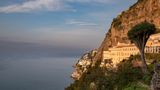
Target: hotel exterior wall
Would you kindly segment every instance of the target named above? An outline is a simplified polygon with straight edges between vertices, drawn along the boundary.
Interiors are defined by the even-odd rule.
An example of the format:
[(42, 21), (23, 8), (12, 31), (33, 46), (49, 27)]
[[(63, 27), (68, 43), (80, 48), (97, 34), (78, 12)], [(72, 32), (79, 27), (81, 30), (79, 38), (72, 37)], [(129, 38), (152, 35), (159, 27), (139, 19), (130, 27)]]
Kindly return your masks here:
[(134, 46), (129, 46), (125, 47), (118, 47), (110, 48), (109, 51), (103, 51), (103, 61), (108, 60), (106, 59), (111, 59), (114, 65), (115, 64), (116, 64), (120, 62), (121, 60), (126, 59), (131, 55), (135, 55), (139, 53), (138, 49)]
[[(139, 51), (136, 46), (127, 46), (129, 47), (125, 47), (117, 48), (119, 47), (115, 48), (111, 48), (107, 51), (103, 51), (103, 61), (111, 59), (109, 60), (112, 60), (113, 64), (116, 64), (125, 59), (128, 59), (131, 55), (135, 55), (139, 53)], [(145, 53), (160, 53), (160, 46), (146, 46), (145, 49)]]
[[(115, 46), (111, 48), (108, 49), (108, 51), (103, 51), (103, 56), (101, 57), (103, 57), (102, 61), (105, 62), (105, 60), (112, 60), (113, 64), (115, 64), (115, 65), (124, 59), (126, 59), (130, 57), (131, 55), (135, 55), (139, 53), (139, 51), (137, 47), (133, 44), (129, 44), (121, 43), (118, 42), (117, 46)], [(160, 53), (160, 33), (152, 35), (151, 35), (149, 39), (146, 44), (145, 51), (145, 53)]]
[(160, 46), (146, 46), (145, 49), (145, 53), (160, 53)]

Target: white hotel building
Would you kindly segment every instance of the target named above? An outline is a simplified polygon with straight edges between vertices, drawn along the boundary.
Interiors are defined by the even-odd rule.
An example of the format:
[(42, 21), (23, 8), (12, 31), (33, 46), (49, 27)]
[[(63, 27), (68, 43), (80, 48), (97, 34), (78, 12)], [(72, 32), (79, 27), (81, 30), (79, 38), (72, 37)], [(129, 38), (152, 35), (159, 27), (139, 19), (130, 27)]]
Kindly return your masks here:
[[(139, 53), (139, 51), (135, 45), (133, 44), (118, 43), (117, 46), (112, 47), (107, 50), (109, 51), (103, 51), (103, 60), (102, 65), (104, 64), (105, 60), (112, 60), (113, 64), (115, 65), (124, 59), (126, 59), (130, 57), (131, 55), (135, 55)], [(145, 49), (145, 53), (160, 53), (160, 33), (156, 34), (155, 34), (151, 36), (150, 36), (149, 40), (147, 42)]]

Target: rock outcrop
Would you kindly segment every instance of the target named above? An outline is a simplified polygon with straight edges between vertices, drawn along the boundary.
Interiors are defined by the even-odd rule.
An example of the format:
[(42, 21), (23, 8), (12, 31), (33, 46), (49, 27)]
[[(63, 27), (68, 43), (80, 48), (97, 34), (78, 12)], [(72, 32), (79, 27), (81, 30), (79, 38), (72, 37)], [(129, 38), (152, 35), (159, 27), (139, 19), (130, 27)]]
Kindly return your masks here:
[(83, 73), (87, 72), (88, 68), (90, 68), (92, 65), (93, 59), (96, 55), (97, 54), (97, 50), (93, 50), (83, 55), (73, 67), (74, 67), (74, 71), (71, 76), (73, 79), (78, 80), (79, 80), (79, 79), (82, 75)]
[(98, 50), (98, 52), (94, 60), (98, 60), (102, 58), (101, 55), (103, 50), (108, 50), (108, 48), (113, 46), (117, 45), (118, 42), (128, 43), (130, 42), (127, 36), (128, 31), (134, 26), (139, 23), (145, 21), (147, 21), (154, 24), (158, 28), (160, 28), (160, 0), (138, 0), (137, 3), (136, 3), (127, 10), (122, 12), (122, 13), (115, 18), (114, 18), (110, 28), (107, 33), (105, 38)]

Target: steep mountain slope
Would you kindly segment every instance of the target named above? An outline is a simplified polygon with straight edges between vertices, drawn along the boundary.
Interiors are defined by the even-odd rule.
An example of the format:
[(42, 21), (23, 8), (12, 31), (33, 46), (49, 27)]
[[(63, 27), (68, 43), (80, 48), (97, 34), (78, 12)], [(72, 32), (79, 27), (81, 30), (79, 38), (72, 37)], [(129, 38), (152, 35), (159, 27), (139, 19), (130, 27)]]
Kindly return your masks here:
[[(137, 3), (136, 3), (127, 10), (122, 12), (122, 13), (115, 18), (114, 18), (109, 30), (108, 31), (102, 43), (98, 49), (98, 50), (94, 51), (97, 53), (93, 53), (93, 51), (90, 52), (86, 54), (77, 62), (75, 66), (75, 70), (72, 75), (72, 76), (75, 80), (75, 82), (78, 82), (82, 78), (83, 80), (84, 75), (89, 72), (91, 73), (95, 70), (94, 74), (96, 75), (100, 75), (97, 73), (96, 73), (100, 67), (99, 66), (95, 67), (97, 62), (100, 64), (98, 65), (100, 65), (102, 57), (102, 53), (104, 50), (108, 50), (108, 48), (113, 46), (117, 45), (118, 42), (125, 43), (130, 43), (130, 41), (127, 36), (128, 31), (134, 26), (139, 23), (145, 21), (155, 24), (158, 33), (160, 30), (160, 0), (138, 0)], [(102, 69), (102, 73), (101, 71), (102, 74), (103, 72), (102, 77), (104, 73), (105, 74)], [(84, 80), (80, 81), (83, 82), (83, 81)]]
[(98, 52), (94, 60), (98, 60), (101, 59), (102, 54), (101, 56), (103, 50), (107, 50), (108, 48), (113, 46), (117, 44), (118, 42), (129, 43), (129, 41), (127, 35), (128, 30), (129, 30), (134, 26), (139, 23), (143, 21), (147, 21), (152, 23), (156, 25), (157, 28), (160, 28), (160, 0), (138, 0), (137, 3), (136, 3), (127, 10), (122, 12), (122, 13), (115, 18), (114, 18), (110, 28), (107, 33), (104, 40), (98, 50)]

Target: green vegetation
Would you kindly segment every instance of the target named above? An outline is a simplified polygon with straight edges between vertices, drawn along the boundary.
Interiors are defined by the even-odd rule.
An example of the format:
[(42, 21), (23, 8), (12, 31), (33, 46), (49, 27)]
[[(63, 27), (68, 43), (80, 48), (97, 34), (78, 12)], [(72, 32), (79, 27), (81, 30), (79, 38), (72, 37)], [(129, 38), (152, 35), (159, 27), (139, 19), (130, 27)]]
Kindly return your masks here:
[(148, 73), (148, 70), (147, 65), (145, 59), (144, 51), (146, 43), (149, 38), (150, 35), (154, 33), (155, 33), (156, 29), (154, 24), (149, 23), (145, 21), (136, 25), (132, 28), (131, 29), (128, 33), (128, 36), (130, 40), (134, 43), (139, 50), (141, 55), (142, 65), (143, 63), (142, 69), (144, 73)]
[(136, 3), (129, 7), (129, 11), (130, 10), (135, 7), (138, 6), (136, 5), (142, 2), (146, 0), (138, 0)]
[(138, 83), (132, 83), (127, 86), (124, 90), (149, 90), (149, 87), (146, 85), (140, 82), (136, 82)]
[[(77, 80), (64, 90), (149, 90), (149, 87), (152, 74), (144, 74), (141, 69), (140, 66), (134, 66), (134, 63), (141, 60), (140, 55), (134, 55), (136, 56), (131, 56), (129, 59), (121, 61), (117, 66), (117, 68), (113, 68), (111, 64), (110, 63), (110, 67), (104, 67), (102, 68), (98, 65), (100, 65), (100, 61), (97, 61), (96, 65), (94, 67), (90, 67), (88, 70), (88, 72), (84, 73), (80, 80)], [(146, 54), (147, 60), (148, 61), (152, 59), (150, 56), (150, 54)], [(151, 67), (150, 69), (152, 73), (153, 68)], [(153, 66), (151, 63), (149, 66)], [(160, 57), (160, 55), (159, 55), (156, 57)]]
[(153, 60), (158, 60), (156, 61), (160, 62), (160, 53), (145, 53), (146, 59), (147, 57), (147, 62), (151, 63)]
[(113, 26), (116, 28), (120, 28), (122, 23), (120, 19), (118, 18), (114, 18), (113, 21)]

